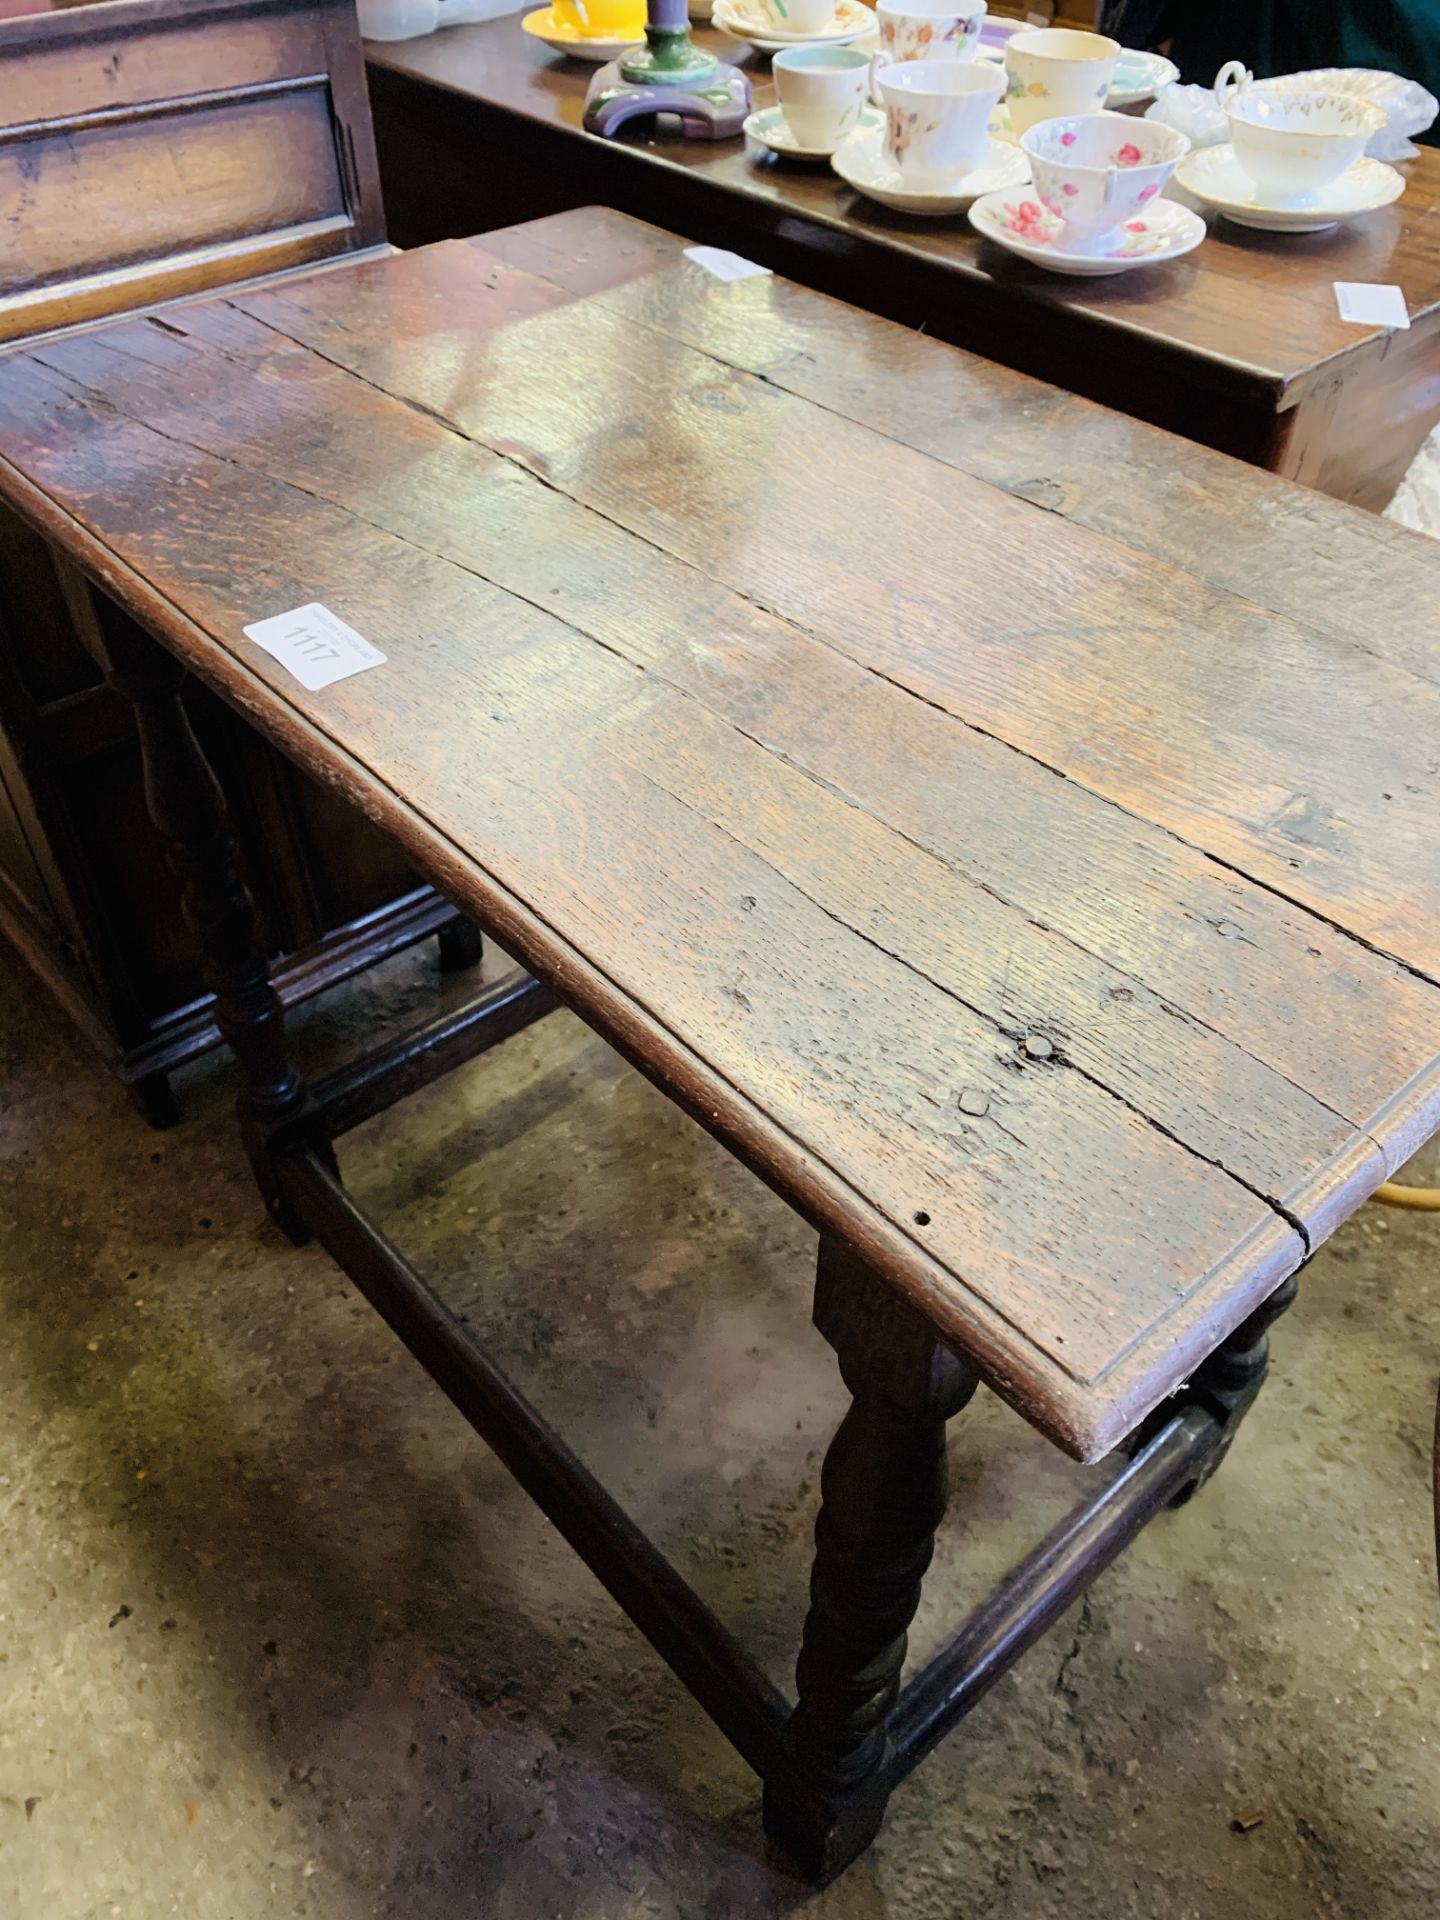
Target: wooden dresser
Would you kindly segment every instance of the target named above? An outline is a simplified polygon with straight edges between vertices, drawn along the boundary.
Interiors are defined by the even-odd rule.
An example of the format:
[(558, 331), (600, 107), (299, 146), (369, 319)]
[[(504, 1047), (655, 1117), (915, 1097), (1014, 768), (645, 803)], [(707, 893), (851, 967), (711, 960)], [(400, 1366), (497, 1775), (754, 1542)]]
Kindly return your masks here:
[[(193, 294), (387, 253), (361, 53), (351, 0), (112, 0), (105, 4), (0, 21), (0, 233), (0, 352), (22, 340), (43, 354), (45, 340), (115, 315)], [(11, 514), (0, 515), (0, 926), (65, 1006), (154, 1122), (176, 1117), (168, 1072), (218, 1041), (192, 935), (179, 918), (160, 848), (146, 817), (130, 711), (105, 687), (81, 636), (118, 617), (109, 602)], [(242, 851), (282, 996), (291, 1003), (420, 938), (443, 930), (442, 958), (460, 964), (478, 951), (472, 934), (356, 810), (295, 772), (217, 702), (196, 695), (194, 719), (229, 786)]]

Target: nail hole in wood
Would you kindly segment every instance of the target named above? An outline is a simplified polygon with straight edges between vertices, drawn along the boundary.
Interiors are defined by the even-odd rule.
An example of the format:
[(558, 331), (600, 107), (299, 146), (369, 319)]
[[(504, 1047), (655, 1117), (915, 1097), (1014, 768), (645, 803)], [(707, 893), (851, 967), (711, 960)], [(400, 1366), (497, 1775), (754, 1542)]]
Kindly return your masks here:
[(927, 1211), (921, 1210), (917, 1210), (913, 1216), (915, 1224), (922, 1227), (930, 1225), (931, 1217)]

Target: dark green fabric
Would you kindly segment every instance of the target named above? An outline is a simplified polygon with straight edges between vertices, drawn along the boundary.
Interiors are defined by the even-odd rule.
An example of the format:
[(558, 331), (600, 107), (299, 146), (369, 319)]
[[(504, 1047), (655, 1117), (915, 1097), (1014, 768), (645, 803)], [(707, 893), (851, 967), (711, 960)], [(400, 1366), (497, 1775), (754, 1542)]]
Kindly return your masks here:
[[(1182, 80), (1209, 86), (1225, 61), (1238, 58), (1259, 77), (1333, 66), (1381, 69), (1415, 80), (1440, 98), (1440, 0), (1274, 0), (1173, 0), (1166, 10), (1172, 57), (1180, 67)], [(1427, 143), (1440, 144), (1440, 129), (1433, 128), (1418, 137)]]

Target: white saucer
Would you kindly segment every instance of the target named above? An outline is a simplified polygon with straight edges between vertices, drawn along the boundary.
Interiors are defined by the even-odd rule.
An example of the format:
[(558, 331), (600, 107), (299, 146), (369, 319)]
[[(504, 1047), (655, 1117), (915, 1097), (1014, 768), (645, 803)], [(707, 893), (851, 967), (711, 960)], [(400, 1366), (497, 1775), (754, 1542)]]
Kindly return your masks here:
[(1236, 160), (1231, 143), (1191, 151), (1178, 165), (1173, 179), (1196, 198), (1239, 224), (1267, 231), (1313, 233), (1331, 229), (1342, 220), (1389, 205), (1403, 193), (1406, 181), (1393, 167), (1363, 155), (1340, 177), (1299, 201), (1284, 203), (1267, 202)]
[(754, 0), (713, 0), (712, 25), (728, 37), (750, 44), (762, 52), (773, 53), (792, 46), (846, 45), (877, 29), (874, 13), (859, 0), (837, 0), (829, 24), (816, 33), (800, 34), (783, 31), (762, 20), (757, 11), (752, 11)]
[(1117, 58), (1115, 77), (1105, 103), (1107, 109), (1114, 110), (1148, 101), (1163, 87), (1179, 78), (1179, 68), (1161, 54), (1123, 47)]
[(976, 201), (970, 210), (970, 221), (977, 231), (1008, 251), (1057, 273), (1094, 277), (1114, 274), (1138, 267), (1178, 259), (1198, 246), (1208, 233), (1203, 218), (1187, 208), (1161, 197), (1152, 201), (1115, 236), (1067, 248), (1048, 237), (1063, 229), (1064, 223), (1041, 206), (1036, 196), (1012, 191), (991, 193)]
[[(829, 161), (833, 150), (830, 146), (808, 147), (799, 144), (785, 121), (780, 107), (774, 106), (751, 113), (744, 122), (743, 131), (772, 152), (787, 158), (821, 161)], [(848, 138), (858, 133), (883, 131), (884, 117), (876, 110), (867, 106), (862, 108), (858, 123), (841, 138)]]
[(943, 188), (923, 190), (903, 183), (898, 164), (885, 153), (883, 125), (870, 130), (859, 130), (842, 140), (831, 157), (834, 169), (851, 187), (891, 209), (930, 216), (943, 216), (961, 211), (980, 195), (1003, 196), (1024, 186), (1029, 180), (1029, 159), (1017, 146), (991, 137), (982, 163), (970, 171), (946, 183)]
[(556, 15), (551, 7), (543, 7), (524, 16), (520, 23), (523, 31), (541, 41), (555, 52), (581, 60), (602, 63), (617, 59), (630, 48), (644, 43), (643, 25), (639, 34), (618, 38), (603, 38), (578, 34)]

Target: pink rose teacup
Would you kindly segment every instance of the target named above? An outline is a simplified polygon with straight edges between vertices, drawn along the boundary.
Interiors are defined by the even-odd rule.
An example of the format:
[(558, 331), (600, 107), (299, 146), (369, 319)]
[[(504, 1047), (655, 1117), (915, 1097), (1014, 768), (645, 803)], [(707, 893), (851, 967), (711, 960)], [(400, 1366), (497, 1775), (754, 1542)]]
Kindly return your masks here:
[(1112, 112), (1045, 120), (1023, 132), (1019, 144), (1030, 160), (1034, 190), (1045, 208), (1066, 222), (1068, 245), (1090, 241), (1133, 218), (1147, 203), (1159, 195), (1190, 144), (1183, 134), (1161, 123)]

